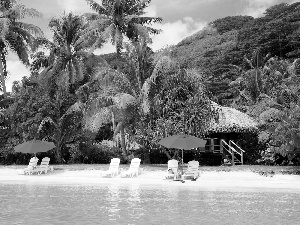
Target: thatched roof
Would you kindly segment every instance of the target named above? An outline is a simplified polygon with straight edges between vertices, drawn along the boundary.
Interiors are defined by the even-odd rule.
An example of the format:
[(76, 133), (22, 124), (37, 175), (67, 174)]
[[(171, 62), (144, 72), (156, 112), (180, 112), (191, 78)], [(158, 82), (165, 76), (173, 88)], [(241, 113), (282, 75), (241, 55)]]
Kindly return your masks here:
[(258, 125), (250, 116), (233, 108), (221, 106), (214, 102), (212, 102), (212, 107), (217, 110), (218, 110), (219, 114), (219, 116), (218, 120), (212, 120), (209, 129), (208, 129), (210, 133), (233, 133), (231, 132), (240, 133), (253, 132), (257, 132), (258, 128), (257, 129)]

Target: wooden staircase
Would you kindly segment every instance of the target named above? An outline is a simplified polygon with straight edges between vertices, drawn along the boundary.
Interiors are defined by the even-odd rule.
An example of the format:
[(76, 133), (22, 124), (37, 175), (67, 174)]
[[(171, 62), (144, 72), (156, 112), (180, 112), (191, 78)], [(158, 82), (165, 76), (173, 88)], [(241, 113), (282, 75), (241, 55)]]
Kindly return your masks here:
[[(243, 154), (245, 151), (239, 147), (236, 143), (231, 140), (230, 140), (228, 144), (226, 141), (222, 139), (221, 142), (222, 142), (223, 150), (226, 150), (222, 152), (224, 153), (226, 159), (228, 159), (228, 166), (229, 164), (234, 165), (243, 165)], [(226, 166), (226, 163), (225, 164)]]

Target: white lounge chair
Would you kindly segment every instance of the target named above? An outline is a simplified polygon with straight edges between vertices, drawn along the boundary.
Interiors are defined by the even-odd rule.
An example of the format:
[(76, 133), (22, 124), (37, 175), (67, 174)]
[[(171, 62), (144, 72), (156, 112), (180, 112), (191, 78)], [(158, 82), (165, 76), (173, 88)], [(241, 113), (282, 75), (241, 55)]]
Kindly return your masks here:
[(36, 171), (37, 164), (39, 159), (36, 157), (34, 157), (30, 159), (29, 165), (25, 168), (24, 169), (18, 170), (18, 174), (23, 174), (27, 175), (26, 174), (30, 175), (38, 171)]
[(117, 176), (119, 173), (119, 169), (120, 159), (118, 158), (115, 158), (111, 159), (110, 165), (108, 171), (103, 172), (102, 175), (104, 177), (110, 176), (111, 177)]
[(132, 177), (136, 175), (137, 176), (138, 176), (139, 168), (141, 160), (142, 159), (136, 158), (135, 158), (131, 160), (131, 162), (130, 166), (128, 170), (121, 173), (121, 177), (128, 177), (126, 176)]
[(184, 174), (182, 175), (182, 179), (192, 179), (196, 180), (200, 175), (199, 170), (199, 163), (200, 162), (192, 160), (194, 161), (192, 161), (188, 162), (188, 167)]
[(178, 161), (174, 159), (170, 160), (168, 162), (168, 168), (166, 174), (164, 174), (163, 178), (166, 179), (174, 179), (176, 174), (178, 174)]
[(43, 157), (41, 164), (36, 168), (38, 175), (42, 174), (43, 171), (45, 174), (50, 170), (52, 169), (49, 167), (50, 158), (46, 157), (44, 159)]

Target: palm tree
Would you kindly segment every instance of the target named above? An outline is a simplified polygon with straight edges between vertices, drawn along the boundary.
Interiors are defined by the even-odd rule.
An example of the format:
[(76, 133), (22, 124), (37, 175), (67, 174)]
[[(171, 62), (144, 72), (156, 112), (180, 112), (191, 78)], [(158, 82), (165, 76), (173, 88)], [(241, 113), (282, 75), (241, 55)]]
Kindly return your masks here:
[(33, 41), (35, 37), (44, 35), (40, 28), (34, 25), (26, 23), (19, 21), (27, 17), (41, 17), (41, 14), (37, 10), (33, 9), (28, 9), (23, 5), (17, 4), (15, 0), (1, 0), (0, 3), (0, 13), (1, 11), (0, 20), (0, 81), (2, 85), (2, 89), (5, 98), (7, 94), (6, 92), (5, 77), (7, 72), (6, 69), (6, 59), (8, 50), (15, 52), (18, 56), (22, 63), (29, 66), (28, 52), (35, 47)]
[(159, 17), (144, 17), (140, 16), (145, 13), (144, 10), (149, 4), (152, 0), (103, 0), (101, 5), (97, 3), (93, 0), (86, 0), (90, 6), (96, 13), (85, 14), (86, 17), (91, 23), (90, 27), (85, 34), (83, 38), (93, 35), (95, 35), (99, 37), (95, 44), (91, 50), (92, 51), (94, 50), (99, 41), (105, 40), (110, 37), (112, 44), (116, 45), (116, 50), (119, 55), (123, 46), (123, 38), (124, 34), (128, 39), (137, 41), (141, 37), (146, 39), (150, 39), (148, 34), (157, 34), (161, 31), (150, 27), (145, 25), (157, 22), (161, 22), (163, 20)]
[(148, 88), (159, 77), (166, 75), (174, 69), (174, 65), (168, 57), (163, 57), (157, 61), (152, 73), (153, 74), (144, 73), (144, 67), (149, 59), (150, 50), (142, 43), (139, 44), (135, 43), (135, 45), (126, 46), (126, 48), (129, 52), (125, 58), (133, 60), (128, 62), (129, 67), (135, 70), (129, 70), (128, 74), (122, 73), (109, 68), (103, 68), (96, 73), (94, 75), (90, 82), (78, 89), (78, 91), (81, 95), (85, 95), (88, 100), (84, 102), (84, 120), (83, 118), (84, 129), (94, 132), (96, 132), (104, 125), (112, 122), (113, 124), (114, 135), (121, 133), (121, 145), (124, 157), (126, 155), (125, 134), (125, 130), (132, 122), (138, 118), (141, 112), (140, 108), (147, 104), (142, 101), (147, 99), (145, 97), (148, 93)]
[[(35, 58), (32, 64), (31, 71), (38, 71), (41, 67), (46, 69), (40, 74), (40, 79), (46, 78), (47, 81), (52, 81), (52, 85), (69, 88), (72, 87), (70, 91), (74, 91), (74, 85), (81, 81), (87, 76), (86, 71), (85, 60), (88, 55), (87, 51), (94, 41), (93, 37), (87, 38), (84, 40), (80, 38), (87, 25), (81, 16), (70, 13), (66, 15), (63, 15), (61, 19), (54, 18), (49, 22), (49, 26), (53, 33), (53, 42), (46, 39), (41, 39), (37, 40), (37, 45), (44, 46), (50, 50), (50, 55), (47, 57), (41, 52), (36, 53)], [(99, 47), (102, 43), (100, 41)]]

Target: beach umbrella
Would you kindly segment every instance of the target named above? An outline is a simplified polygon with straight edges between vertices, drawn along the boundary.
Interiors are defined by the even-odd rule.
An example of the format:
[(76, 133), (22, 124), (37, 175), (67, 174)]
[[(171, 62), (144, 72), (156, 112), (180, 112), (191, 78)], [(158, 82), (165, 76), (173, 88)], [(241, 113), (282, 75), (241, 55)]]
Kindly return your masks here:
[(183, 150), (190, 150), (194, 148), (203, 147), (205, 147), (205, 145), (207, 141), (196, 137), (194, 136), (182, 134), (183, 135), (177, 135), (169, 136), (160, 140), (158, 143), (163, 146), (168, 148), (172, 148), (181, 149), (182, 151), (182, 165), (183, 163)]
[(49, 142), (40, 140), (31, 140), (18, 145), (14, 147), (15, 152), (30, 153), (35, 153), (33, 154), (40, 152), (45, 152), (50, 150), (56, 147), (53, 142)]

